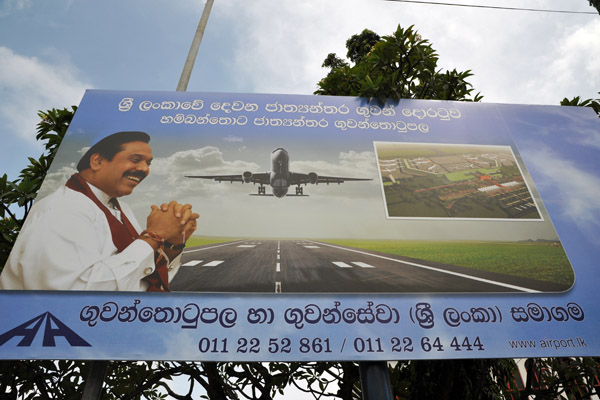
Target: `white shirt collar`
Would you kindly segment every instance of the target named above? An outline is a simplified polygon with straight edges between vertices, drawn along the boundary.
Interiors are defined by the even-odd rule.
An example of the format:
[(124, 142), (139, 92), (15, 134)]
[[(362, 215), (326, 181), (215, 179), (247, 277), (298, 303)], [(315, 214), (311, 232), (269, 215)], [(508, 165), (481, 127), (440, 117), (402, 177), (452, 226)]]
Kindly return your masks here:
[(88, 184), (91, 190), (101, 203), (110, 209), (114, 207), (108, 203), (111, 199), (111, 197), (100, 189), (96, 187), (88, 182)]

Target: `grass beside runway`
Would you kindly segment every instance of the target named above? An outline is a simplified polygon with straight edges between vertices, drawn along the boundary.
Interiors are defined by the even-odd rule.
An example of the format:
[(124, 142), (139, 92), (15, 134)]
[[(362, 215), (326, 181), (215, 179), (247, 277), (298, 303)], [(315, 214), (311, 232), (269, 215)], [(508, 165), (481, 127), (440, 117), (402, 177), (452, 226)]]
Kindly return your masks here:
[(562, 247), (556, 242), (499, 242), (465, 241), (440, 242), (424, 241), (364, 240), (363, 240), (321, 240), (324, 242), (368, 250), (465, 267), (561, 284), (571, 285), (574, 281), (574, 272)]

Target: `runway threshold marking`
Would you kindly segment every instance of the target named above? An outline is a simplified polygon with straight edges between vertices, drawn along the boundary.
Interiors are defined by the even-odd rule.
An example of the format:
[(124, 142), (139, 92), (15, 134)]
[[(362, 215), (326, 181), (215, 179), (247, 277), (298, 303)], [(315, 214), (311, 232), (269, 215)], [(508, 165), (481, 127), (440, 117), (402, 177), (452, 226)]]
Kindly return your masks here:
[(190, 261), (184, 264), (181, 265), (183, 266), (195, 266), (203, 262), (202, 260), (192, 260), (194, 261)]
[(303, 247), (311, 249), (321, 248), (319, 246), (313, 245), (304, 245)]
[[(353, 264), (359, 267), (364, 268), (375, 268), (375, 266), (362, 262), (351, 262), (351, 264)], [(332, 262), (332, 263), (341, 268), (354, 268), (352, 267), (354, 266), (347, 263), (338, 261), (336, 262)]]
[(185, 254), (194, 252), (207, 250), (221, 247), (239, 244), (239, 243), (243, 243), (245, 241), (235, 241), (237, 242), (226, 243), (204, 248), (189, 250), (185, 251), (184, 249), (183, 253)]
[(352, 265), (348, 264), (344, 262), (331, 262), (335, 265), (341, 268), (352, 268)]
[(248, 245), (240, 245), (236, 247), (243, 248), (252, 248), (256, 247), (256, 244), (252, 244)]
[(212, 267), (217, 266), (223, 263), (225, 261), (218, 260), (214, 260), (216, 261), (212, 261), (204, 265), (206, 267)]
[(326, 243), (310, 241), (314, 243), (338, 249), (357, 253), (391, 261), (409, 265), (424, 269), (460, 277), (503, 287), (530, 293), (541, 293), (540, 291), (518, 286), (495, 281), (490, 280), (456, 272), (444, 270), (442, 269), (420, 264), (407, 261), (404, 261), (389, 257), (369, 253), (365, 251), (350, 249)]
[(362, 268), (375, 268), (375, 266), (362, 262), (350, 262), (353, 264), (358, 266)]

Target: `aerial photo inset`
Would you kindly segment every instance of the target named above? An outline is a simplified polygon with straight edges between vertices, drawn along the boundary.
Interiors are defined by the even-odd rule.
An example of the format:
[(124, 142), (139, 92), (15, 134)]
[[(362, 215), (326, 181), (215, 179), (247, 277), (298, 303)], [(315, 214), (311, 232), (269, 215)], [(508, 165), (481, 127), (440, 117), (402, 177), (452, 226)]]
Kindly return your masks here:
[(388, 216), (392, 218), (464, 218), (499, 219), (542, 220), (541, 215), (510, 146), (456, 145), (450, 144), (426, 143), (374, 142)]

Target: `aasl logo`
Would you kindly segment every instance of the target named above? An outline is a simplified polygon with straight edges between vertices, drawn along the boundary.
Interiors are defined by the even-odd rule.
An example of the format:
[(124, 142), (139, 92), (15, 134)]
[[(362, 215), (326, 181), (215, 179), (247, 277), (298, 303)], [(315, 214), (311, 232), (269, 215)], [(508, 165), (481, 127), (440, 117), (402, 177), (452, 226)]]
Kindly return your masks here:
[(55, 337), (64, 337), (71, 347), (91, 347), (91, 345), (78, 335), (61, 321), (48, 311), (38, 316), (0, 335), (0, 346), (2, 346), (14, 337), (20, 337), (22, 338), (17, 345), (19, 347), (30, 347), (43, 324), (44, 325), (42, 347), (56, 347)]

